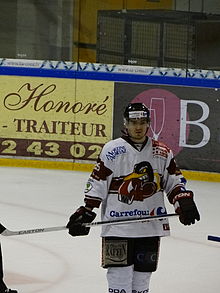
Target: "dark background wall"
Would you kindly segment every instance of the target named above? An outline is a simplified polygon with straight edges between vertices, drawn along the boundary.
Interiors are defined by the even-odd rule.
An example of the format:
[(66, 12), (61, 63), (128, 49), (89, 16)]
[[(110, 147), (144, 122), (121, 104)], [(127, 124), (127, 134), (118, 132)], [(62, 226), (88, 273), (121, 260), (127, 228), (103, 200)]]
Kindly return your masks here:
[(72, 60), (73, 16), (73, 2), (70, 0), (46, 0), (1, 0), (0, 7), (0, 37), (1, 41), (0, 54), (1, 58), (45, 59), (56, 60)]

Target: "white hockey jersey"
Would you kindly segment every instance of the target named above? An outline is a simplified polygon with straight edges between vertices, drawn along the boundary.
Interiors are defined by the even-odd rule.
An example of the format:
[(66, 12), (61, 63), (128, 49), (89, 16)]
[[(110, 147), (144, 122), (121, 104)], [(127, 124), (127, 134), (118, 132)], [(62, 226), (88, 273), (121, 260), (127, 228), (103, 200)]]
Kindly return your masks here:
[[(94, 201), (98, 207), (100, 202), (102, 207), (101, 216), (102, 221), (111, 220), (126, 219), (165, 214), (167, 213), (164, 200), (164, 196), (169, 196), (173, 190), (179, 189), (184, 189), (186, 181), (179, 169), (176, 166), (172, 151), (164, 144), (149, 138), (148, 137), (140, 150), (137, 149), (128, 138), (124, 137), (109, 141), (103, 148), (93, 171), (88, 180), (85, 192), (85, 202), (90, 203)], [(129, 223), (125, 224), (102, 226), (101, 237), (111, 236), (122, 237), (140, 237), (165, 236), (170, 234), (168, 219), (167, 218), (160, 220), (155, 220), (147, 222)]]

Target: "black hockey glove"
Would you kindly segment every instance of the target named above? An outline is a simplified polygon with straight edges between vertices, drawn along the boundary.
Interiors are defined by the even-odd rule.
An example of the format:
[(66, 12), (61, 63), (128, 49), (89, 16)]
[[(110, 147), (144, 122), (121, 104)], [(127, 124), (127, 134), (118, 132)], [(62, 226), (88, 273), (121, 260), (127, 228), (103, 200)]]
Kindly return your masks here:
[(90, 228), (88, 227), (82, 226), (83, 223), (90, 223), (95, 219), (96, 215), (96, 213), (90, 210), (83, 206), (79, 207), (74, 214), (72, 214), (66, 227), (69, 229), (69, 234), (73, 236), (77, 236), (88, 235), (90, 230)]
[(195, 220), (199, 221), (200, 219), (200, 215), (197, 208), (195, 203), (193, 199), (193, 192), (191, 191), (185, 191), (181, 193), (180, 193), (175, 196), (173, 201), (176, 213), (179, 214), (179, 219), (182, 224), (187, 225), (195, 224)]

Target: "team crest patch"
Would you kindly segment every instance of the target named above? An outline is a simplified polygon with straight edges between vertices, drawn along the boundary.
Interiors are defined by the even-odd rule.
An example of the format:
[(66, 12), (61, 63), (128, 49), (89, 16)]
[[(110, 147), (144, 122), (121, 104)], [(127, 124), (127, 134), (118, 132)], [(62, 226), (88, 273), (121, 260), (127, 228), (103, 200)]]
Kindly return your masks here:
[(91, 182), (88, 181), (86, 185), (85, 192), (86, 193), (90, 191), (93, 187), (93, 184), (92, 186)]
[(118, 193), (118, 200), (122, 202), (130, 205), (134, 201), (142, 201), (146, 198), (150, 197), (158, 191), (160, 187), (159, 182), (154, 182), (154, 176), (157, 181), (157, 178), (150, 163), (146, 161), (142, 161), (144, 162), (137, 163), (134, 167), (134, 168), (133, 172), (124, 177), (122, 184), (119, 186)]

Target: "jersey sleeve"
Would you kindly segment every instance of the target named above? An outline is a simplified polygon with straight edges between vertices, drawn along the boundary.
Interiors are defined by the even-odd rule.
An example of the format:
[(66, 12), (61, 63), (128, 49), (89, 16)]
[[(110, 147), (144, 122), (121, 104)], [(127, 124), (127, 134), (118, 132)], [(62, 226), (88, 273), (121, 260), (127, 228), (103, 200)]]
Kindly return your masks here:
[(177, 164), (173, 155), (173, 154), (172, 150), (169, 150), (167, 158), (164, 172), (163, 177), (163, 182), (164, 190), (170, 203), (173, 203), (173, 198), (174, 198), (176, 194), (180, 193), (186, 190), (186, 180)]
[(167, 196), (168, 199), (170, 203), (173, 203), (173, 199), (175, 195), (184, 191), (185, 191), (186, 180), (183, 175), (179, 167), (177, 166), (172, 150), (163, 143), (158, 141), (152, 140), (153, 152), (154, 159), (157, 160), (157, 164), (159, 173), (161, 180), (161, 187)]
[(85, 191), (85, 198), (84, 200), (86, 205), (92, 207), (99, 207), (103, 199), (107, 196), (109, 187), (111, 180), (114, 166), (112, 161), (108, 159), (109, 147), (110, 142), (105, 145), (102, 150), (98, 158), (91, 174), (90, 175), (89, 179), (88, 179)]

